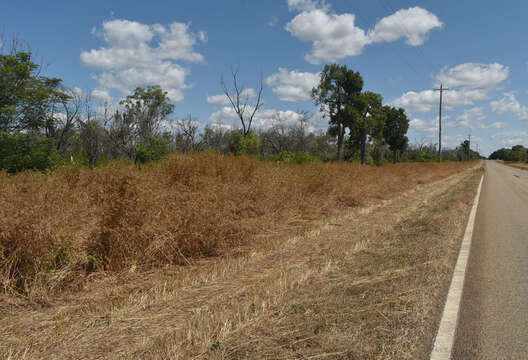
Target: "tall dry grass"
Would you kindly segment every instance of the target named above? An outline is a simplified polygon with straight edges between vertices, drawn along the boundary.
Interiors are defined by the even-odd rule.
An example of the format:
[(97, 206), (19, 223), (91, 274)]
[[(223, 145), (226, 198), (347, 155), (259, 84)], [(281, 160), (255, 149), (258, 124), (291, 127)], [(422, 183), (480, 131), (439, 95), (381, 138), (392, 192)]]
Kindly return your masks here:
[(373, 167), (354, 164), (332, 164), (316, 163), (300, 165), (270, 163), (247, 157), (231, 157), (208, 152), (190, 156), (173, 156), (163, 161), (138, 169), (126, 163), (116, 163), (95, 171), (73, 167), (59, 170), (50, 175), (27, 171), (11, 177), (0, 172), (0, 282), (5, 292), (36, 296), (69, 286), (80, 285), (86, 277), (95, 272), (157, 267), (169, 264), (185, 264), (200, 258), (219, 255), (259, 241), (265, 241), (266, 237), (303, 229), (312, 220), (333, 214), (345, 208), (367, 203), (375, 199), (384, 199), (417, 185), (441, 179), (472, 165), (472, 163), (402, 164)]

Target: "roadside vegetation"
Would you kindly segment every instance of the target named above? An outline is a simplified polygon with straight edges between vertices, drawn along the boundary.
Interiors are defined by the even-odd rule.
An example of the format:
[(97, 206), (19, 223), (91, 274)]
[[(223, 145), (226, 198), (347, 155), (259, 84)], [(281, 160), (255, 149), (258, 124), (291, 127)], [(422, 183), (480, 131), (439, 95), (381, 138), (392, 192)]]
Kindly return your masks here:
[[(314, 129), (310, 112), (298, 111), (295, 122), (286, 122), (279, 111), (267, 126), (256, 128), (253, 121), (263, 106), (261, 79), (254, 94), (241, 86), (238, 70), (226, 81), (222, 75), (220, 85), (240, 123), (229, 126), (214, 124), (203, 125), (190, 114), (181, 118), (174, 116), (175, 107), (165, 90), (155, 84), (135, 89), (118, 103), (97, 102), (88, 91), (64, 86), (60, 78), (45, 78), (28, 48), (13, 40), (11, 50), (0, 54), (0, 312), (0, 357), (75, 358), (81, 353), (130, 358), (245, 358), (257, 349), (260, 357), (316, 356), (372, 358), (404, 353), (406, 359), (426, 349), (429, 340), (419, 341), (421, 335), (431, 336), (438, 307), (437, 297), (442, 294), (478, 173), (476, 158), (467, 140), (454, 149), (443, 149), (440, 164), (434, 144), (408, 144), (409, 121), (403, 109), (384, 105), (381, 95), (364, 89), (360, 73), (337, 64), (325, 65), (311, 97), (329, 122), (327, 130)], [(446, 228), (432, 225), (432, 220), (449, 224)]]
[(4, 291), (38, 297), (66, 287), (80, 284), (94, 272), (120, 271), (134, 267), (149, 268), (172, 264), (187, 264), (198, 258), (213, 256), (237, 250), (240, 246), (253, 245), (256, 238), (304, 229), (313, 220), (337, 214), (344, 209), (370, 203), (374, 199), (385, 199), (417, 185), (441, 179), (473, 165), (469, 162), (434, 164), (400, 164), (381, 167), (365, 167), (357, 164), (313, 163), (303, 165), (263, 162), (248, 156), (233, 157), (207, 152), (191, 156), (177, 155), (139, 168), (127, 163), (115, 163), (98, 170), (65, 167), (48, 175), (37, 172), (23, 172), (16, 175), (0, 174), (0, 281)]
[[(383, 167), (362, 167), (354, 164), (330, 165), (329, 174), (340, 178), (305, 198), (309, 203), (299, 210), (297, 201), (308, 184), (295, 175), (300, 171), (306, 175), (317, 173), (308, 165), (269, 168), (258, 161), (254, 179), (261, 182), (261, 189), (245, 192), (239, 184), (226, 198), (220, 185), (214, 199), (225, 202), (227, 220), (214, 218), (221, 223), (210, 224), (203, 218), (202, 199), (213, 195), (206, 190), (191, 193), (185, 200), (194, 205), (195, 216), (170, 239), (162, 229), (151, 230), (163, 220), (157, 217), (175, 208), (172, 202), (140, 214), (156, 224), (134, 229), (138, 234), (121, 247), (124, 253), (132, 254), (129, 249), (149, 231), (153, 241), (145, 256), (129, 257), (127, 267), (121, 271), (99, 270), (80, 276), (70, 266), (87, 254), (77, 250), (91, 237), (75, 237), (71, 246), (51, 246), (53, 256), (38, 257), (39, 261), (47, 259), (42, 279), (48, 278), (48, 296), (33, 301), (31, 307), (11, 296), (2, 303), (0, 358), (123, 358), (182, 359), (307, 358), (415, 359), (428, 357), (471, 204), (481, 175), (481, 168), (460, 171), (471, 163), (421, 164), (401, 164)], [(235, 247), (236, 240), (227, 244), (219, 237), (213, 237), (230, 249), (223, 248), (224, 256), (204, 259), (188, 256), (186, 266), (167, 266), (167, 255), (152, 262), (158, 243), (168, 255), (175, 251), (166, 240), (195, 239), (215, 231), (226, 234), (225, 226), (233, 230), (244, 229), (249, 242)], [(91, 211), (69, 206), (56, 213), (53, 222), (74, 227), (92, 217), (85, 217)], [(244, 197), (259, 201), (263, 213), (244, 218), (235, 204), (244, 204)], [(277, 187), (267, 187), (282, 178), (291, 184), (284, 193), (267, 194)], [(57, 280), (71, 271), (76, 282), (62, 285)], [(40, 184), (25, 180), (26, 196)], [(94, 225), (83, 232), (100, 236), (102, 228)], [(150, 259), (150, 271), (142, 271), (139, 259)], [(43, 190), (40, 196), (47, 196), (59, 208), (60, 201)], [(90, 178), (89, 191), (93, 191), (101, 180)], [(141, 199), (161, 190), (157, 184), (152, 192), (144, 190)], [(80, 177), (79, 189), (87, 186), (84, 172)], [(350, 191), (352, 196), (344, 205), (339, 199)], [(185, 187), (177, 185), (171, 190), (174, 197)], [(334, 186), (347, 184), (350, 178), (353, 183), (338, 192)], [(78, 204), (90, 196), (74, 196)], [(50, 221), (39, 212), (41, 225)], [(59, 188), (71, 194), (68, 183)], [(439, 179), (443, 180), (428, 184), (414, 185)], [(122, 224), (125, 235), (132, 233)], [(117, 237), (120, 228), (112, 228)], [(349, 206), (359, 201), (363, 206)]]

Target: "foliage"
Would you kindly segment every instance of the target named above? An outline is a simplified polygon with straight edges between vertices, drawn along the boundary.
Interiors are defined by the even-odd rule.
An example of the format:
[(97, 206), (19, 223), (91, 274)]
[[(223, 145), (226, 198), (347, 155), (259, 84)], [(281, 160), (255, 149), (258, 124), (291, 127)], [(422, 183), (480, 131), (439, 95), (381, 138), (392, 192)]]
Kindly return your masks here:
[(310, 153), (306, 152), (298, 152), (284, 151), (277, 154), (273, 155), (268, 158), (271, 161), (291, 163), (301, 164), (310, 162), (319, 161), (319, 159), (314, 155)]
[(316, 105), (319, 105), (321, 111), (328, 116), (330, 127), (334, 129), (338, 137), (338, 156), (338, 160), (342, 161), (342, 150), (345, 127), (350, 126), (353, 119), (357, 119), (357, 111), (360, 94), (363, 87), (363, 79), (359, 73), (348, 69), (346, 65), (326, 64), (320, 75), (320, 81), (316, 88), (312, 88), (312, 97)]
[(30, 135), (18, 132), (14, 133), (0, 132), (0, 170), (5, 170), (10, 173), (13, 173), (30, 169), (42, 171), (55, 168), (58, 165), (62, 163), (62, 159), (54, 147), (53, 140), (42, 137)]
[(152, 136), (144, 142), (138, 145), (136, 149), (135, 156), (135, 162), (143, 164), (152, 161), (159, 160), (170, 152), (169, 142), (161, 137)]
[(45, 134), (49, 137), (52, 136), (56, 121), (54, 110), (56, 105), (69, 99), (68, 95), (58, 89), (62, 79), (40, 76), (39, 66), (32, 61), (32, 56), (30, 52), (15, 52), (11, 54), (0, 54), (0, 131), (33, 131)]
[(513, 161), (518, 162), (522, 162), (527, 161), (527, 150), (524, 146), (520, 145), (516, 145), (510, 149), (506, 148), (502, 148), (495, 151), (489, 156), (489, 159), (494, 160)]
[(383, 137), (385, 141), (389, 146), (389, 148), (393, 153), (393, 163), (397, 163), (398, 152), (404, 151), (408, 144), (408, 138), (404, 135), (407, 133), (409, 125), (409, 121), (405, 113), (404, 109), (384, 106), (384, 111), (386, 115), (385, 125), (383, 131)]
[(257, 155), (259, 151), (260, 141), (258, 136), (255, 132), (249, 131), (245, 136), (242, 130), (232, 132), (230, 139), (229, 146), (230, 152), (236, 155), (240, 155), (244, 154), (249, 155)]

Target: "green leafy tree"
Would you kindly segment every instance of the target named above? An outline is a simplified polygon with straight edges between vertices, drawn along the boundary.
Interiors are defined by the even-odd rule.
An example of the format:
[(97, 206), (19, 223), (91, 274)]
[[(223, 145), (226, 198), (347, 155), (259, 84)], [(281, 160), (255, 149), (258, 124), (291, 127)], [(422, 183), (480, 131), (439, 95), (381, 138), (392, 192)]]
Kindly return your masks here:
[(320, 75), (320, 81), (317, 87), (312, 89), (312, 97), (316, 105), (319, 105), (321, 110), (329, 119), (331, 133), (337, 135), (337, 157), (338, 161), (342, 161), (343, 157), (343, 148), (345, 128), (350, 125), (350, 121), (357, 115), (357, 111), (359, 99), (363, 86), (363, 79), (359, 73), (348, 69), (346, 65), (326, 64)]
[(360, 94), (352, 112), (352, 120), (349, 125), (351, 130), (351, 137), (355, 138), (358, 144), (360, 151), (361, 164), (365, 164), (367, 142), (369, 136), (373, 139), (380, 141), (383, 135), (383, 131), (385, 122), (386, 115), (382, 106), (382, 99), (381, 95), (373, 92), (368, 91)]
[(137, 146), (136, 150), (135, 163), (145, 163), (151, 161), (159, 160), (170, 152), (169, 142), (161, 137), (155, 136), (151, 136), (148, 140), (141, 143)]
[(44, 77), (40, 73), (40, 67), (32, 61), (31, 52), (19, 52), (13, 51), (12, 54), (0, 54), (0, 131), (29, 131), (44, 134), (48, 137), (54, 136), (57, 119), (55, 117), (55, 107), (69, 99), (68, 95), (60, 90), (61, 79)]
[(62, 159), (56, 150), (52, 139), (47, 138), (40, 136), (32, 136), (18, 132), (10, 133), (3, 131), (0, 134), (0, 170), (5, 170), (10, 173), (15, 173), (21, 171), (30, 169), (43, 171), (48, 169), (52, 169), (62, 163)]
[(232, 133), (229, 144), (230, 152), (236, 155), (240, 155), (244, 154), (251, 155), (257, 155), (259, 151), (260, 141), (258, 135), (252, 131), (250, 131), (244, 136), (243, 130), (237, 130)]
[(171, 103), (166, 91), (162, 90), (160, 86), (150, 86), (145, 89), (140, 87), (136, 88), (133, 94), (128, 96), (119, 103), (123, 106), (122, 111), (118, 111), (114, 114), (110, 129), (110, 137), (116, 148), (118, 153), (122, 153), (127, 157), (136, 161), (141, 161), (136, 156), (136, 150), (146, 148), (148, 148), (152, 138), (158, 136), (163, 123), (174, 110), (174, 105)]
[(406, 135), (409, 125), (409, 121), (405, 113), (404, 109), (384, 106), (384, 111), (386, 115), (385, 124), (383, 130), (383, 136), (390, 149), (393, 153), (393, 163), (396, 163), (398, 159), (398, 153), (405, 150), (408, 145), (408, 139)]

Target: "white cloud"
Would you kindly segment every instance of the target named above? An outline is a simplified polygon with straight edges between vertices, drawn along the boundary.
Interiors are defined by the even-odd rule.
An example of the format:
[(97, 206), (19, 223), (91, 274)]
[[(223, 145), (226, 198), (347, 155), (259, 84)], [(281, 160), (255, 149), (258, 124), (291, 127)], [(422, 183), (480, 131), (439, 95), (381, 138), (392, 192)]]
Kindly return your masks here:
[[(219, 95), (207, 96), (207, 103), (213, 104), (217, 104), (226, 105), (231, 103), (225, 94), (217, 94)], [(244, 102), (246, 100), (250, 100), (256, 97), (256, 93), (255, 89), (251, 88), (245, 88), (240, 94), (241, 98), (241, 102)]]
[(393, 14), (382, 19), (377, 23), (373, 29), (369, 30), (368, 35), (371, 42), (390, 42), (395, 41), (401, 38), (406, 38), (406, 44), (413, 46), (417, 46), (422, 45), (425, 41), (428, 33), (435, 28), (440, 28), (444, 25), (440, 21), (437, 16), (422, 8), (418, 7), (411, 7), (413, 8), (399, 10)]
[(119, 91), (123, 94), (127, 94), (137, 86), (158, 85), (167, 91), (171, 100), (178, 101), (183, 99), (182, 90), (188, 86), (185, 82), (185, 78), (189, 74), (189, 70), (174, 62), (180, 60), (191, 62), (204, 62), (204, 56), (194, 51), (194, 47), (197, 43), (206, 41), (206, 32), (190, 33), (188, 24), (174, 22), (167, 26), (159, 24), (148, 25), (137, 22), (120, 19), (104, 22), (101, 29), (94, 32), (106, 42), (108, 46), (81, 52), (81, 58), (83, 65), (103, 71), (93, 77), (98, 81), (98, 93), (106, 97), (114, 89)]
[(312, 64), (318, 64), (326, 61), (333, 62), (344, 57), (358, 55), (362, 53), (364, 46), (368, 44), (368, 39), (364, 30), (355, 26), (355, 15), (346, 13), (341, 15), (330, 14), (323, 10), (318, 9), (309, 12), (305, 11), (299, 14), (286, 25), (286, 30), (296, 37), (303, 41), (307, 41), (312, 42), (312, 49), (310, 53), (306, 54), (305, 59)]
[(496, 133), (491, 136), (491, 139), (495, 141), (499, 146), (511, 146), (525, 143), (527, 142), (528, 134), (526, 131), (518, 130), (512, 130), (508, 131)]
[[(273, 109), (268, 109), (257, 112), (253, 120), (252, 129), (257, 130), (267, 130), (276, 122), (278, 116), (283, 121), (285, 125), (292, 125), (298, 123), (303, 115), (292, 110), (280, 111)], [(213, 124), (233, 124), (234, 128), (240, 128), (240, 120), (232, 107), (225, 106), (221, 109), (211, 114), (208, 121)], [(314, 131), (316, 128), (309, 128), (310, 131)]]
[[(509, 75), (509, 68), (503, 65), (497, 63), (487, 64), (465, 63), (451, 68), (444, 67), (436, 77), (437, 82), (441, 82), (449, 87), (454, 87), (458, 89), (444, 91), (443, 96), (443, 105), (447, 110), (466, 105), (472, 105), (474, 102), (484, 100), (490, 97), (490, 92), (498, 87)], [(392, 101), (391, 103), (397, 106), (401, 106), (410, 112), (427, 112), (439, 106), (439, 95), (437, 91), (429, 90), (425, 90), (420, 92), (410, 91), (405, 93), (399, 98)]]
[(502, 98), (498, 100), (490, 102), (490, 106), (492, 111), (499, 114), (510, 113), (514, 113), (519, 120), (528, 120), (528, 107), (520, 104), (513, 92), (504, 93)]
[(452, 127), (482, 127), (481, 121), (482, 121), (487, 117), (484, 113), (484, 107), (475, 107), (473, 108), (464, 110), (462, 114), (457, 117), (456, 121), (451, 123)]
[(312, 88), (316, 86), (319, 80), (319, 73), (302, 72), (295, 70), (290, 71), (284, 68), (279, 68), (278, 72), (266, 78), (266, 84), (272, 86), (272, 91), (278, 96), (281, 101), (285, 101), (298, 102), (307, 101), (311, 99)]
[(290, 11), (310, 11), (318, 9), (322, 9), (326, 11), (330, 9), (330, 6), (326, 4), (325, 0), (287, 0), (288, 7)]
[[(399, 98), (391, 101), (392, 106), (402, 107), (409, 112), (428, 112), (439, 107), (439, 93), (432, 90), (423, 90), (425, 91), (418, 92), (410, 91), (404, 94)], [(476, 101), (484, 100), (489, 96), (487, 92), (483, 90), (450, 90), (443, 93), (443, 108), (448, 110), (457, 107), (465, 105), (471, 105)]]
[(487, 129), (501, 129), (507, 126), (508, 125), (504, 122), (494, 122), (490, 124), (482, 124), (482, 128)]
[(214, 104), (220, 104), (224, 105), (229, 104), (229, 100), (227, 98), (225, 94), (217, 94), (219, 95), (207, 96), (207, 103)]
[(93, 89), (91, 93), (91, 96), (103, 103), (112, 103), (112, 101), (113, 99), (108, 90), (97, 89)]
[(456, 87), (470, 89), (492, 89), (498, 86), (502, 82), (508, 78), (509, 74), (509, 69), (508, 67), (498, 63), (487, 64), (469, 63), (464, 63), (451, 68), (444, 67), (436, 77), (438, 82), (448, 87)]
[(420, 132), (437, 132), (438, 130), (438, 122), (433, 119), (429, 121), (425, 121), (419, 118), (415, 118), (409, 121), (409, 125), (411, 129)]
[(299, 0), (288, 0), (289, 9), (302, 11), (287, 24), (285, 29), (300, 40), (312, 43), (312, 49), (304, 58), (312, 64), (318, 64), (324, 62), (332, 62), (347, 57), (361, 54), (365, 46), (377, 42), (386, 42), (406, 38), (409, 45), (416, 46), (423, 44), (429, 31), (443, 25), (435, 15), (419, 7), (400, 10), (393, 14), (380, 20), (368, 33), (355, 25), (355, 14), (351, 13), (337, 14), (330, 13), (330, 8), (323, 3)]

